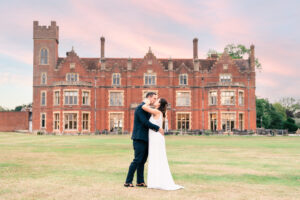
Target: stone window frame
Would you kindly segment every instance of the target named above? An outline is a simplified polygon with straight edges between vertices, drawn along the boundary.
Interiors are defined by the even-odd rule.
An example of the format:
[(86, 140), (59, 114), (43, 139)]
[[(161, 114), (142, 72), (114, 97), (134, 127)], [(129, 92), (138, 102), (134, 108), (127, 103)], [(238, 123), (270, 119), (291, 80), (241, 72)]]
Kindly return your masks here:
[[(79, 105), (79, 89), (63, 89), (63, 96), (62, 94), (63, 98), (63, 105), (71, 106), (75, 105)], [(78, 95), (77, 96), (77, 104), (65, 104), (65, 92), (68, 91), (76, 91)]]
[[(175, 96), (176, 100), (176, 107), (191, 107), (192, 105), (191, 98), (192, 100), (191, 90), (176, 90), (175, 93), (176, 98)], [(190, 105), (178, 105), (177, 97), (178, 93), (181, 93), (179, 92), (186, 93), (190, 93), (190, 97), (189, 101)]]
[[(235, 106), (236, 104), (236, 90), (232, 89), (221, 89), (220, 94), (220, 105), (231, 106)], [(233, 100), (234, 98), (234, 103), (232, 104), (223, 104), (222, 101), (222, 92), (234, 92), (234, 97)]]
[(226, 63), (224, 64), (223, 65), (223, 70), (228, 70), (228, 66), (230, 66)]
[[(49, 48), (45, 47), (41, 47), (39, 50), (39, 65), (49, 65)], [(42, 55), (42, 50), (46, 50), (47, 54), (47, 55), (46, 59), (47, 57), (47, 62), (46, 63), (42, 63), (42, 57), (41, 53)]]
[(110, 126), (111, 128), (110, 120), (111, 114), (122, 114), (122, 120), (123, 118), (122, 122), (122, 126), (123, 130), (121, 131), (124, 131), (124, 124), (125, 116), (124, 118), (125, 114), (124, 116), (124, 111), (109, 111), (108, 114), (108, 129), (110, 133)]
[[(92, 105), (91, 104), (91, 90), (82, 89), (81, 96), (81, 105), (88, 106)], [(87, 104), (83, 104), (83, 100), (84, 96), (83, 97), (84, 92), (87, 92), (88, 94), (88, 103)]]
[[(209, 90), (208, 93), (208, 104), (209, 106), (216, 105), (214, 106), (218, 105), (218, 98), (219, 94), (218, 96), (218, 90)], [(212, 92), (216, 92), (217, 96), (216, 94), (216, 104), (212, 104), (210, 100), (211, 100), (210, 96), (211, 98), (211, 94)]]
[(220, 113), (220, 117), (221, 129), (223, 130), (222, 124), (223, 118), (222, 119), (222, 114), (233, 114), (236, 116), (234, 117), (235, 127), (232, 129), (236, 129), (237, 125), (236, 121), (237, 123), (237, 117), (236, 119), (237, 115), (237, 112), (235, 111), (221, 111)]
[[(244, 90), (238, 90), (238, 105), (240, 106), (244, 106), (245, 104), (245, 94)], [(243, 101), (241, 105), (240, 103), (240, 99), (239, 94), (242, 93), (243, 93), (243, 97), (242, 95)]]
[[(47, 106), (47, 91), (45, 90), (41, 90), (40, 93), (40, 105), (43, 106)], [(45, 104), (41, 104), (43, 103), (43, 92), (45, 95)]]
[(176, 112), (176, 117), (175, 115), (176, 119), (176, 130), (180, 130), (178, 128), (178, 114), (189, 114), (189, 129), (185, 129), (188, 130), (192, 130), (192, 112), (186, 112), (178, 111), (180, 112)]
[[(241, 130), (246, 130), (245, 127), (245, 113), (243, 112), (238, 112), (238, 129)], [(241, 129), (240, 124), (240, 114), (242, 114), (243, 118), (242, 123), (243, 129)]]
[[(156, 73), (151, 70), (147, 70), (147, 72), (145, 72), (143, 78), (143, 82), (145, 86), (153, 86), (157, 85), (157, 73)], [(146, 84), (146, 76), (154, 76), (155, 77), (154, 82), (154, 84)]]
[(76, 63), (75, 62), (71, 62), (69, 65), (70, 69), (75, 69), (76, 65)]
[[(61, 95), (59, 94), (61, 93), (60, 89), (55, 89), (57, 90), (53, 90), (53, 106), (60, 106)], [(57, 105), (56, 102), (56, 98), (55, 93), (58, 92), (59, 93), (58, 98), (59, 101)]]
[[(72, 132), (78, 131), (79, 127), (79, 122), (78, 124), (79, 118), (79, 111), (63, 111), (63, 121), (62, 119), (63, 127), (63, 131), (67, 131), (71, 132), (74, 131)], [(65, 129), (65, 114), (77, 114), (77, 119), (76, 121), (77, 125), (76, 129)]]
[[(41, 72), (41, 80), (40, 84), (43, 85), (47, 85), (47, 72)], [(44, 78), (43, 80), (43, 75), (45, 75), (45, 82), (43, 82)]]
[[(67, 82), (78, 82), (80, 80), (79, 77), (79, 73), (66, 73), (65, 77)], [(70, 75), (76, 75), (76, 79), (78, 79), (74, 81), (68, 80), (68, 75), (72, 76)]]
[[(224, 83), (228, 83), (232, 82), (232, 74), (230, 73), (223, 73), (219, 74), (219, 82)], [(229, 79), (223, 79), (226, 80), (230, 80), (228, 81), (221, 81), (223, 80), (222, 77), (223, 76), (228, 76), (231, 78)]]
[[(61, 127), (60, 126), (60, 111), (54, 111), (53, 114), (53, 131), (55, 132), (59, 132)], [(55, 124), (56, 120), (55, 116), (57, 113), (59, 117), (58, 120), (58, 129), (55, 129)]]
[[(184, 86), (188, 85), (188, 74), (186, 73), (181, 73), (183, 74), (179, 74), (179, 84), (180, 86)], [(184, 76), (186, 76), (186, 84), (182, 83), (181, 82), (181, 78)]]
[[(47, 122), (46, 124), (47, 120), (47, 117), (46, 112), (41, 112), (40, 115), (40, 129), (44, 129), (43, 130), (47, 128)], [(42, 119), (43, 121), (42, 117), (44, 114), (45, 118), (45, 120), (44, 118), (45, 122), (44, 127), (42, 125)]]
[[(82, 111), (81, 114), (81, 128), (82, 132), (90, 132), (91, 126), (91, 112), (87, 111)], [(83, 124), (84, 120), (83, 122), (83, 116), (84, 114), (88, 114), (88, 129), (83, 129)]]
[(212, 112), (208, 112), (208, 130), (211, 130), (211, 126), (209, 125), (211, 125), (211, 121), (210, 116), (212, 114), (216, 114), (216, 121), (217, 119), (216, 126), (216, 130), (219, 130), (219, 124), (218, 126), (219, 122), (218, 111), (210, 111)]
[[(121, 73), (112, 73), (112, 86), (121, 86)], [(119, 80), (119, 84), (115, 84), (114, 81), (114, 77), (115, 75), (119, 77), (117, 77)]]
[[(111, 107), (117, 107), (124, 106), (124, 99), (125, 101), (124, 96), (124, 90), (109, 90), (108, 93), (108, 105)], [(112, 91), (113, 92), (121, 92), (122, 98), (122, 105), (116, 105), (118, 106), (112, 105), (110, 103), (110, 99)]]

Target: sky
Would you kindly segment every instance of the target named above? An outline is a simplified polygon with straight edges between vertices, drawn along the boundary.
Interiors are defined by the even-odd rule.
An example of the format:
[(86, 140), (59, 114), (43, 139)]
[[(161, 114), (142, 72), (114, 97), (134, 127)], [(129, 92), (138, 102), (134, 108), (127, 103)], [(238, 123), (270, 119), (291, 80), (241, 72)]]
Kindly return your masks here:
[(260, 98), (268, 98), (271, 102), (275, 102), (284, 97), (300, 98), (300, 0), (213, 0), (207, 1), (193, 0), (44, 0), (0, 0), (0, 106), (10, 108), (32, 102), (33, 46), (33, 21), (39, 21), (39, 24), (49, 26), (51, 21), (55, 21), (59, 27), (59, 56), (63, 57), (74, 47), (75, 52), (81, 57), (100, 57), (100, 37), (104, 36), (106, 40), (105, 47), (105, 57), (143, 57), (150, 47), (157, 58), (193, 58), (192, 43), (193, 38), (198, 37), (198, 58), (206, 58), (209, 48), (222, 52), (227, 44), (242, 44), (249, 48), (251, 44), (255, 44), (255, 54), (262, 66), (262, 70), (257, 70), (256, 79), (256, 95)]

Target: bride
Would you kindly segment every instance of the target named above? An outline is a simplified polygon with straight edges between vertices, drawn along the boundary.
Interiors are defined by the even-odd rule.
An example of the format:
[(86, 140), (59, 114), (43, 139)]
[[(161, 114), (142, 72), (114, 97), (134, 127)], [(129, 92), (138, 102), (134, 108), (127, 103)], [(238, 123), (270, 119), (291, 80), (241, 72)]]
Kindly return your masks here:
[[(170, 171), (166, 152), (165, 139), (163, 135), (150, 129), (149, 130), (149, 142), (148, 165), (148, 174), (147, 176), (148, 188), (151, 188), (165, 190), (175, 190), (180, 189), (185, 187), (175, 184), (172, 175)], [(166, 100), (160, 97), (154, 104), (155, 109), (150, 107), (150, 101), (146, 98), (145, 103), (142, 107), (143, 110), (152, 114), (149, 120), (152, 123), (157, 125), (162, 128), (163, 118), (165, 119), (167, 106), (168, 104)]]

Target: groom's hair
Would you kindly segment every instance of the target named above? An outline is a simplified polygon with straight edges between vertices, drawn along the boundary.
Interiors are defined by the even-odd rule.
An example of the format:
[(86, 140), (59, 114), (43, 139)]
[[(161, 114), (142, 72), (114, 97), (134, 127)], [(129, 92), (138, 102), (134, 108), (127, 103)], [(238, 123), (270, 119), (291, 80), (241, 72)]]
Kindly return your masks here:
[(151, 97), (154, 95), (156, 95), (156, 93), (154, 92), (149, 92), (146, 94), (146, 98)]

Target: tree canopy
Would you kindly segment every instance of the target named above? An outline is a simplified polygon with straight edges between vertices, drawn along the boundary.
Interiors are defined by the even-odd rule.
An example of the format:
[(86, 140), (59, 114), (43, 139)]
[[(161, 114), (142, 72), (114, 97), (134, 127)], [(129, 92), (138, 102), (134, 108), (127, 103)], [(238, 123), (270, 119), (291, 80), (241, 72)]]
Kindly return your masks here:
[[(246, 54), (249, 58), (250, 52), (250, 48), (246, 48), (245, 45), (239, 44), (237, 45), (233, 44), (229, 44), (225, 46), (224, 50), (226, 50), (230, 56), (234, 59), (242, 59)], [(215, 51), (217, 50), (211, 49), (210, 49), (207, 54), (208, 57), (211, 57), (212, 54), (214, 54), (218, 55), (219, 58), (222, 54), (223, 53), (219, 52)], [(255, 60), (255, 64), (256, 68), (261, 69), (261, 64), (257, 58)]]
[(257, 128), (276, 129), (288, 129), (289, 132), (295, 132), (298, 128), (298, 127), (295, 122), (295, 120), (290, 117), (287, 113), (287, 108), (280, 103), (279, 102), (271, 104), (267, 99), (258, 99), (257, 97), (256, 102), (257, 123)]

